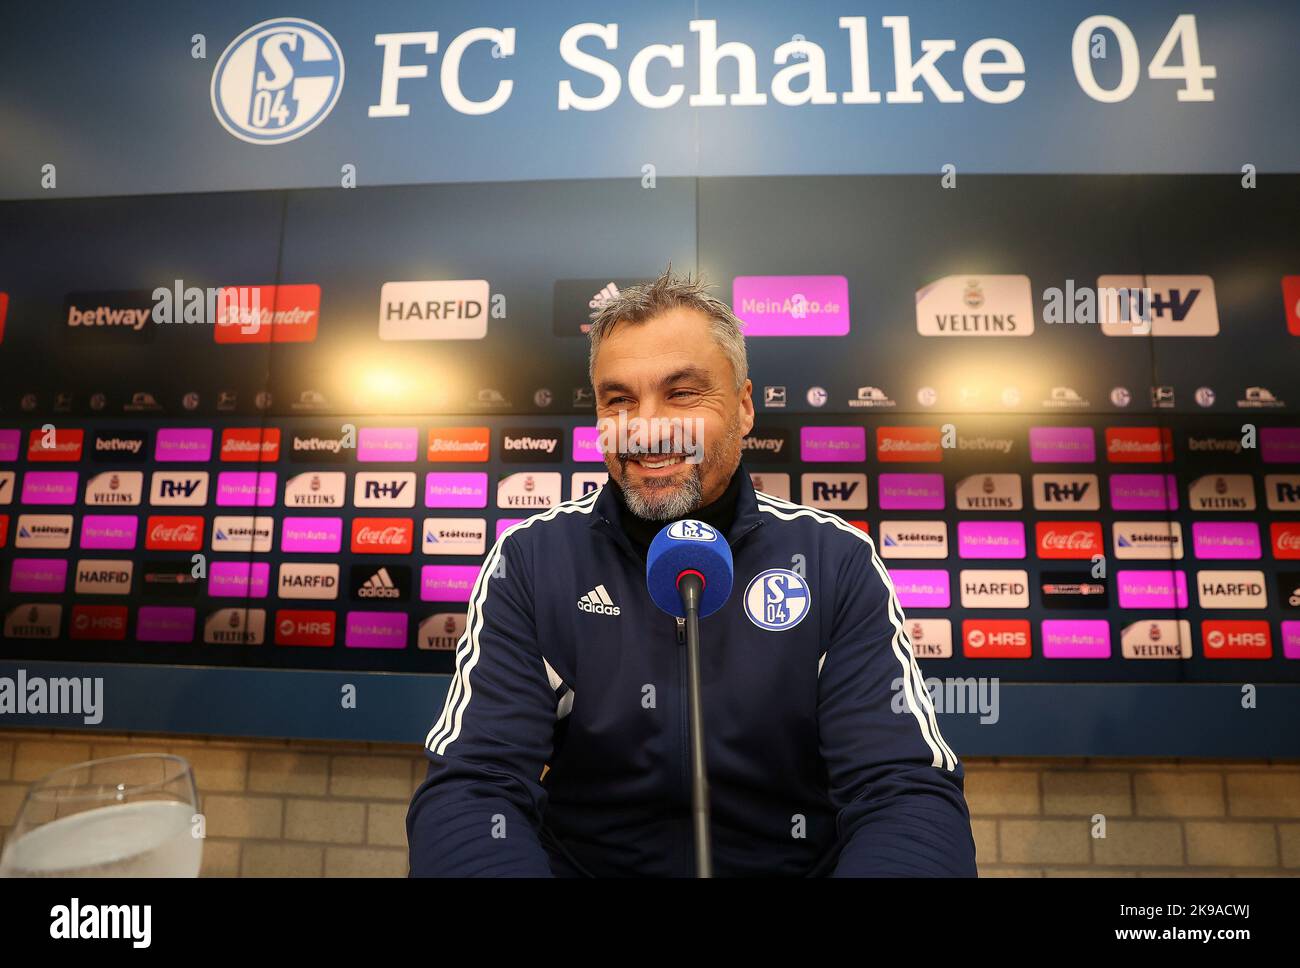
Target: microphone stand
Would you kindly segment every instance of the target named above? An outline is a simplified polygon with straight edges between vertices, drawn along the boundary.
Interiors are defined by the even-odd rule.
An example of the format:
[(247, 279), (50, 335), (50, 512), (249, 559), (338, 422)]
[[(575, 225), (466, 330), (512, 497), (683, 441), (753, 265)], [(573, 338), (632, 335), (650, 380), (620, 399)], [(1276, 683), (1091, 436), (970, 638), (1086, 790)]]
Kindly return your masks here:
[(688, 676), (688, 699), (692, 778), (692, 805), (697, 878), (713, 878), (710, 832), (710, 804), (704, 744), (701, 687), (699, 629), (699, 605), (704, 583), (698, 571), (688, 570), (679, 575), (677, 585), (685, 611)]

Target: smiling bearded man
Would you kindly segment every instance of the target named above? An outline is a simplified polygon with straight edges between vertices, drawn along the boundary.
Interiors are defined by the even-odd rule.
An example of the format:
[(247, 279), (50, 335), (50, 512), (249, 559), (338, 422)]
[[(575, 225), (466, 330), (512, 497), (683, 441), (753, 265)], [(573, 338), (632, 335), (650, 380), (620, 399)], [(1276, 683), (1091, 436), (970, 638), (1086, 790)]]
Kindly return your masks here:
[(412, 875), (685, 876), (694, 871), (684, 623), (657, 610), (646, 589), (646, 549), (666, 522), (690, 516), (726, 538), (734, 559), (736, 588), (721, 609), (701, 620), (705, 762), (710, 790), (714, 869), (718, 875), (975, 875), (975, 854), (959, 759), (942, 737), (892, 583), (868, 536), (832, 514), (756, 492), (741, 461), (742, 439), (753, 429), (754, 413), (742, 327), (735, 315), (700, 284), (666, 273), (649, 286), (630, 288), (607, 302), (593, 320), (589, 363), (609, 481), (599, 490), (542, 512), (506, 530), (486, 557), (473, 591), (443, 710), (425, 740), (430, 769), (407, 814)]

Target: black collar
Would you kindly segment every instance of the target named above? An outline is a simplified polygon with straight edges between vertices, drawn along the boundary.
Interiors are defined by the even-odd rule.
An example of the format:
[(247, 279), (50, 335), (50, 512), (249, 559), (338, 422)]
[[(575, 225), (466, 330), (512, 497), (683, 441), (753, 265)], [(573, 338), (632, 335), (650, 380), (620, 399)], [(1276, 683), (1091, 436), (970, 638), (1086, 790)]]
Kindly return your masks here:
[[(735, 488), (735, 514), (730, 524), (725, 530), (728, 542), (734, 548), (743, 537), (762, 523), (753, 486), (742, 460), (738, 465), (727, 490)], [(639, 559), (644, 560), (644, 554), (636, 549), (626, 533), (623, 516), (627, 512), (621, 495), (616, 484), (611, 481), (603, 486), (594, 504), (592, 526), (603, 528), (611, 533), (627, 551)], [(666, 526), (667, 522), (662, 522), (659, 527)]]

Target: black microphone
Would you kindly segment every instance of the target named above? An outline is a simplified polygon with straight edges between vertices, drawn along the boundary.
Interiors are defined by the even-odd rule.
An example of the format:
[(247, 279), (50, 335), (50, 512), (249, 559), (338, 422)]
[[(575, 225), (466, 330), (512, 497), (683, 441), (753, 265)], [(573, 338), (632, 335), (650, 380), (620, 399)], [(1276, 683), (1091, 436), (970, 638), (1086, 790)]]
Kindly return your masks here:
[(712, 863), (709, 817), (709, 798), (703, 729), (698, 618), (714, 613), (725, 604), (731, 590), (734, 576), (733, 556), (726, 540), (717, 530), (702, 522), (687, 519), (669, 524), (653, 540), (647, 553), (647, 587), (656, 606), (676, 617), (685, 619), (688, 668), (688, 694), (692, 779), (692, 808), (694, 823), (697, 878), (712, 878)]

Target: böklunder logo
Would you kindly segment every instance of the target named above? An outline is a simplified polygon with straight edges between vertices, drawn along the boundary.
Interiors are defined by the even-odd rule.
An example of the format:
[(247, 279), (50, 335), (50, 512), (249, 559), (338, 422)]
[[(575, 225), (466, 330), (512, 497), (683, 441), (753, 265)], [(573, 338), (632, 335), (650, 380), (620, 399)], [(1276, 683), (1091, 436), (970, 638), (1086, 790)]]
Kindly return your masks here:
[(222, 433), (220, 457), (222, 461), (247, 462), (274, 462), (279, 460), (281, 433), (278, 428), (268, 427), (255, 427), (253, 428), (226, 428)]
[(490, 455), (490, 430), (486, 427), (441, 427), (428, 430), (427, 457), (428, 462), (486, 462)]
[(52, 429), (48, 432), (38, 429), (30, 431), (27, 455), (28, 462), (76, 462), (82, 459), (84, 431), (80, 429)]
[(250, 344), (310, 342), (316, 339), (319, 321), (320, 287), (314, 284), (294, 284), (235, 287), (225, 287), (218, 292), (214, 339), (219, 344)]
[(915, 463), (942, 462), (943, 456), (939, 427), (889, 426), (877, 427), (877, 459), (882, 462)]
[(1026, 337), (1034, 333), (1035, 309), (1029, 276), (1024, 275), (949, 275), (916, 291), (916, 327), (919, 335), (933, 337)]
[(1110, 462), (1121, 463), (1169, 463), (1175, 458), (1172, 432), (1168, 427), (1108, 427), (1105, 431), (1107, 457)]
[(850, 332), (850, 315), (848, 282), (845, 276), (741, 276), (734, 278), (732, 310), (744, 324), (745, 337), (790, 336), (844, 336)]

